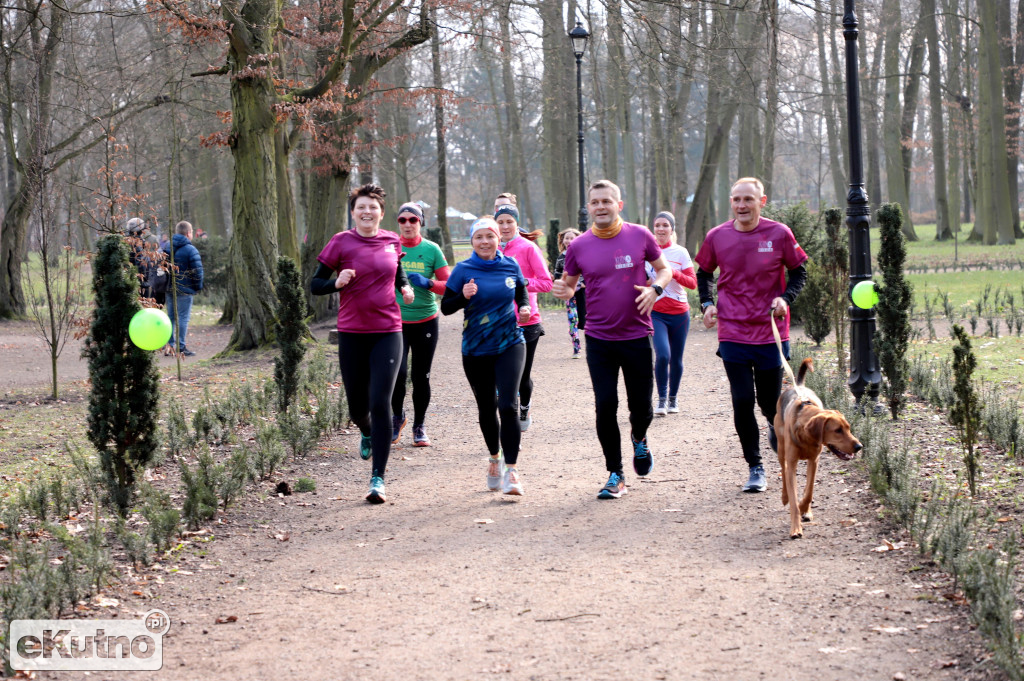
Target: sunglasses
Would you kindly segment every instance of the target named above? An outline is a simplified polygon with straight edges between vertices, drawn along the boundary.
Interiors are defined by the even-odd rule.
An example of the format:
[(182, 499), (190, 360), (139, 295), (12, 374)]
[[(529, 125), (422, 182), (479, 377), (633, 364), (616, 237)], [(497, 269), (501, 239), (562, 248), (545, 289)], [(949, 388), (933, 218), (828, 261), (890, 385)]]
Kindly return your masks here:
[(406, 218), (404, 217), (399, 217), (397, 220), (398, 224), (403, 225), (408, 223), (413, 224), (419, 223), (419, 218), (415, 217)]

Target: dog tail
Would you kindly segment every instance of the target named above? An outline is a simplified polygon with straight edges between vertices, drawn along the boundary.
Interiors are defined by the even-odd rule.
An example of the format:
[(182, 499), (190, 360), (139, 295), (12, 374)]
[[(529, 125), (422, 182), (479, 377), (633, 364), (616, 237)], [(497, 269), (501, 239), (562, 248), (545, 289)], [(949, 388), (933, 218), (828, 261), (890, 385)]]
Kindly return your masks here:
[(802, 386), (806, 375), (808, 371), (812, 372), (814, 371), (812, 358), (808, 357), (803, 360), (798, 370), (796, 378), (795, 385)]

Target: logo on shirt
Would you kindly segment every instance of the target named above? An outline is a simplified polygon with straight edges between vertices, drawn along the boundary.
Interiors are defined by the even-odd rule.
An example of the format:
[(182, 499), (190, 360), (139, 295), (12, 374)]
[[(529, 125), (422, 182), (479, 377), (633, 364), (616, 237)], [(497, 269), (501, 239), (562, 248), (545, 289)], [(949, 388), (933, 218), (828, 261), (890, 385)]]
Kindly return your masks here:
[(770, 239), (766, 241), (759, 241), (758, 252), (773, 252), (773, 243)]
[(635, 265), (632, 261), (631, 255), (628, 254), (624, 255), (615, 255), (615, 268), (618, 269), (632, 268)]
[(387, 244), (384, 249), (385, 254), (386, 253), (392, 253), (392, 254), (396, 252), (395, 245), (393, 244)]
[(505, 279), (505, 283), (506, 287), (510, 289), (514, 289), (515, 287), (515, 282), (514, 278), (510, 276)]

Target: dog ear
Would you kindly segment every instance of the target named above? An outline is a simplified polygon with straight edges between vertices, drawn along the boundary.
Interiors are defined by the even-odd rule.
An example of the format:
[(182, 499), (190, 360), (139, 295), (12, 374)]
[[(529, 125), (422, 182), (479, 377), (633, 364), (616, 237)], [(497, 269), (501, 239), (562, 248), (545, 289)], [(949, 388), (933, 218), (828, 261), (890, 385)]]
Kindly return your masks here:
[(825, 427), (828, 421), (831, 417), (827, 414), (823, 413), (819, 413), (810, 419), (806, 427), (806, 431), (811, 438), (816, 442), (822, 442)]

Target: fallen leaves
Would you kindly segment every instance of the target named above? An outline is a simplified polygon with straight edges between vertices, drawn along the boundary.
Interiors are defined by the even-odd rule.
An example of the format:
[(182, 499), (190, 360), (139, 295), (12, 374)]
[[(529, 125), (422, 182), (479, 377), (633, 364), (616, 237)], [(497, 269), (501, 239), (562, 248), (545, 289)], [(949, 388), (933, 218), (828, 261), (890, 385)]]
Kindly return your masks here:
[(476, 519), (473, 521), (477, 524), (492, 524), (494, 521), (490, 519), (482, 518), (478, 519)]
[(883, 539), (883, 545), (871, 549), (872, 552), (877, 552), (882, 553), (892, 551), (900, 550), (906, 547), (907, 543), (906, 541), (901, 541), (894, 543), (887, 540)]
[(238, 621), (238, 617), (234, 615), (229, 615), (227, 616), (222, 616), (215, 619), (215, 624), (220, 624), (233, 623)]

